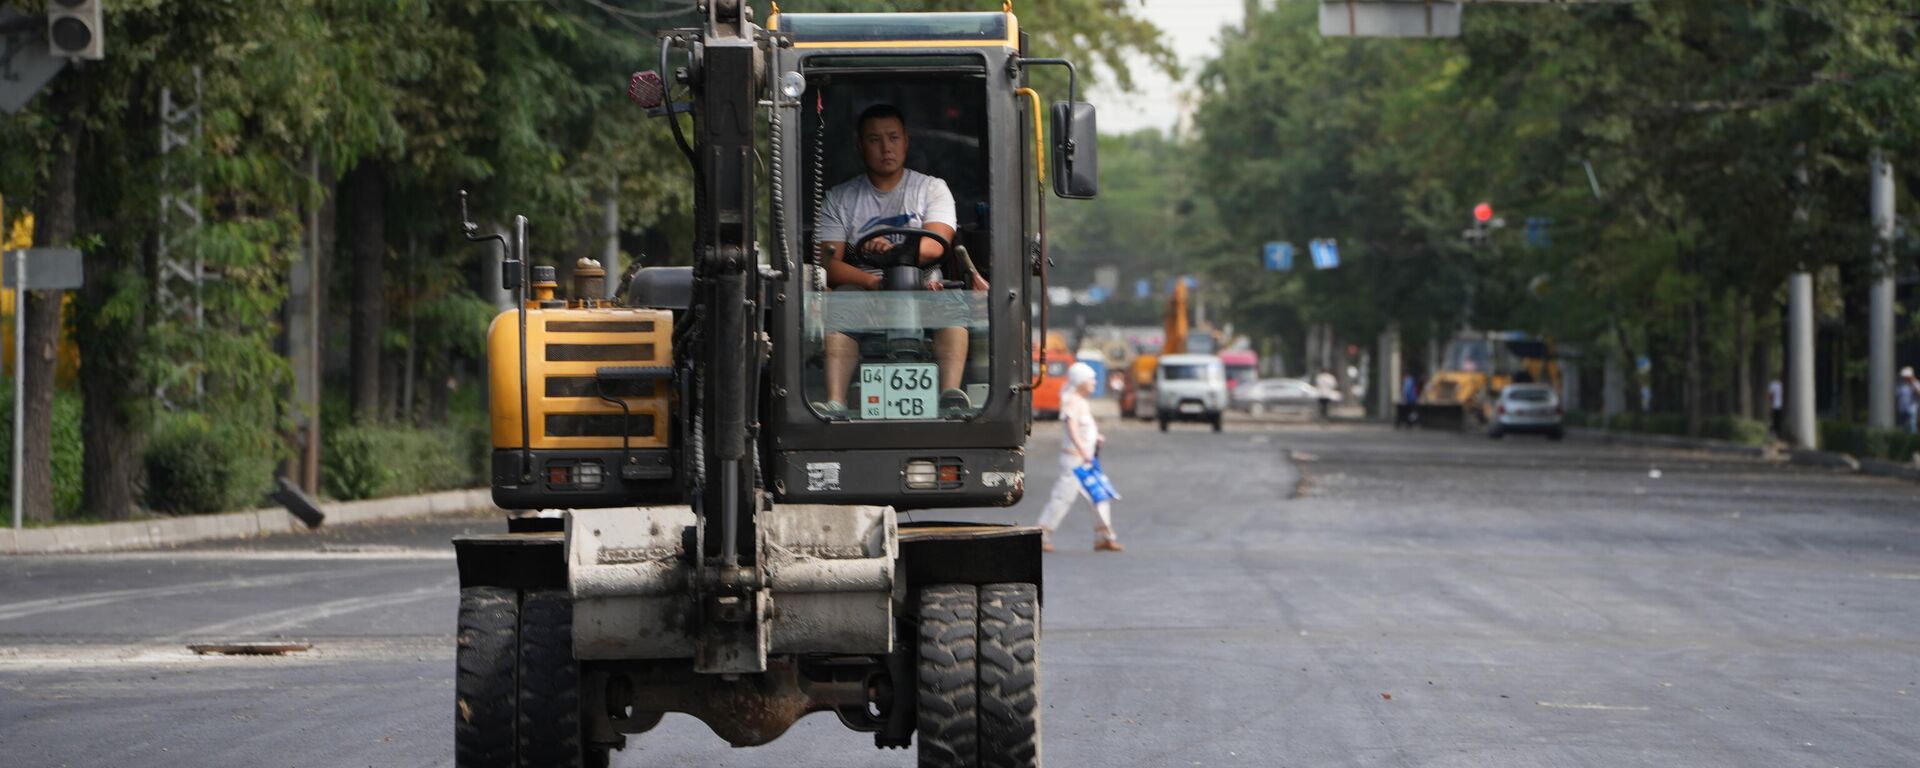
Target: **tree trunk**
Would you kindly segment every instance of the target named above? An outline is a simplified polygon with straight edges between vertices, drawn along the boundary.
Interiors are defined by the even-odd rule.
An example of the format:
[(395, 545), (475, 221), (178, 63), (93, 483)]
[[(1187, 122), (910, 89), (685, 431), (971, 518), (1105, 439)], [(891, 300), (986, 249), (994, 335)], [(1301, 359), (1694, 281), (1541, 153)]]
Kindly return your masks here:
[[(51, 449), (52, 414), (58, 343), (61, 329), (61, 291), (18, 291), (26, 299), (16, 304), (16, 322), (25, 321), (25, 356), (16, 362), (16, 372), (23, 378), (24, 392), (23, 434), (24, 458), (18, 474), (21, 483), (11, 501), (20, 506), (26, 520), (45, 523), (53, 521)], [(39, 247), (63, 247), (70, 244), (76, 232), (77, 184), (77, 141), (71, 134), (57, 143), (44, 196), (37, 212), (35, 238)], [(76, 92), (71, 87), (61, 89), (56, 114), (69, 118), (64, 122), (74, 123)]]
[(1743, 418), (1754, 418), (1755, 414), (1752, 388), (1750, 384), (1752, 378), (1753, 354), (1753, 319), (1746, 297), (1736, 292), (1732, 305), (1736, 318), (1736, 346), (1737, 361), (1735, 383), (1737, 412)]
[(138, 374), (136, 353), (144, 336), (145, 317), (138, 315), (126, 320), (109, 319), (99, 312), (141, 267), (142, 255), (121, 245), (110, 245), (88, 255), (88, 278), (79, 295), (75, 337), (86, 364), (79, 369), (83, 400), (83, 506), (89, 516), (107, 520), (126, 520), (139, 505), (138, 486), (143, 473), (142, 456), (151, 416), (150, 395)]
[(369, 423), (379, 419), (382, 411), (381, 352), (385, 318), (385, 202), (386, 182), (383, 170), (376, 161), (361, 164), (352, 174), (354, 250), (353, 298), (350, 327), (351, 388), (353, 417), (356, 423)]
[(1755, 314), (1757, 327), (1752, 342), (1753, 365), (1750, 370), (1750, 378), (1742, 383), (1750, 394), (1754, 405), (1751, 417), (1767, 422), (1771, 420), (1771, 399), (1768, 384), (1779, 374), (1775, 373), (1774, 351), (1780, 342), (1781, 334), (1777, 323), (1768, 320), (1770, 310), (1777, 314), (1777, 307), (1765, 299), (1748, 308)]
[(1699, 439), (1703, 431), (1703, 374), (1702, 345), (1700, 324), (1701, 302), (1696, 299), (1688, 302), (1686, 309), (1687, 319), (1687, 343), (1685, 380), (1686, 384), (1685, 401), (1688, 438)]

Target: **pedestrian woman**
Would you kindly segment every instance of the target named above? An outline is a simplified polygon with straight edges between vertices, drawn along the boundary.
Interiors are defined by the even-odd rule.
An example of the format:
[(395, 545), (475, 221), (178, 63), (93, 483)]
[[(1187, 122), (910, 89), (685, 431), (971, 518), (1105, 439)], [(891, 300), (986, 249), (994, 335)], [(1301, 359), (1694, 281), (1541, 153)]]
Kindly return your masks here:
[[(1063, 427), (1060, 458), (1061, 474), (1054, 487), (1049, 502), (1038, 523), (1043, 532), (1042, 551), (1053, 552), (1052, 534), (1074, 505), (1076, 498), (1087, 495), (1075, 470), (1092, 464), (1104, 439), (1093, 416), (1089, 398), (1095, 388), (1095, 371), (1086, 363), (1075, 363), (1068, 371), (1066, 387), (1062, 391), (1060, 420)], [(1096, 516), (1096, 551), (1120, 552), (1124, 549), (1115, 536), (1111, 522), (1110, 501), (1091, 502)]]

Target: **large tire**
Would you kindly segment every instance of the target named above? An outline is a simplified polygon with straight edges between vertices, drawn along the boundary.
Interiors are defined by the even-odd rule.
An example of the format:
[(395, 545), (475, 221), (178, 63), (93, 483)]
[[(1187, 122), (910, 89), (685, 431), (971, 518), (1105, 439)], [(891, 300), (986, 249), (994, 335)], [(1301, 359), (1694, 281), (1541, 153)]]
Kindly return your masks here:
[(455, 744), (459, 768), (526, 768), (552, 766), (563, 768), (603, 768), (608, 764), (609, 752), (605, 747), (586, 747), (582, 742), (579, 668), (571, 653), (571, 601), (563, 590), (540, 590), (521, 593), (506, 588), (477, 587), (461, 590), (457, 656)]
[(520, 609), (517, 738), (520, 767), (591, 768), (607, 765), (606, 748), (587, 749), (582, 735), (581, 679), (579, 666), (572, 654), (572, 606), (570, 596), (563, 590), (530, 590), (522, 594)]
[(979, 763), (977, 651), (978, 647), (977, 590), (973, 585), (931, 585), (922, 590), (919, 604), (918, 691), (917, 708), (918, 760), (920, 768), (975, 768)]
[(1040, 637), (1038, 589), (1032, 583), (993, 584), (980, 588), (978, 648), (980, 766), (984, 768), (1038, 768), (1041, 764), (1041, 726), (1039, 702), (1039, 651)]
[(455, 731), (456, 766), (463, 768), (515, 768), (519, 605), (516, 591), (489, 586), (462, 589), (458, 616)]

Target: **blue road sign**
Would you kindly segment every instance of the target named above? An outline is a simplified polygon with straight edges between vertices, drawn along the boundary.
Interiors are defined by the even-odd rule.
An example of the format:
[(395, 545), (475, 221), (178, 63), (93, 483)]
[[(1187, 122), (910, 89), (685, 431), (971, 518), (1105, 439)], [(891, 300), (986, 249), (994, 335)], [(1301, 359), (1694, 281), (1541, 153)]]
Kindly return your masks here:
[(1291, 271), (1295, 248), (1290, 242), (1270, 242), (1265, 245), (1263, 255), (1266, 269), (1270, 271)]
[(1151, 281), (1147, 279), (1137, 279), (1135, 288), (1136, 298), (1145, 299), (1151, 297)]
[(1330, 239), (1315, 239), (1310, 244), (1311, 257), (1315, 267), (1322, 270), (1337, 268), (1339, 264), (1337, 241)]

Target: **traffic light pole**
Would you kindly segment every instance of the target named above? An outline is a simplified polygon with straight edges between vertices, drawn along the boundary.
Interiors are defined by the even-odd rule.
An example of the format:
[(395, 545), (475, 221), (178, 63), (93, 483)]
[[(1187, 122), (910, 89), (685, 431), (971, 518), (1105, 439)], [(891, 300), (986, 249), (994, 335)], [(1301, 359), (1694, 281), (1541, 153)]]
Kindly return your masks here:
[(26, 400), (24, 367), (26, 359), (26, 317), (27, 255), (27, 249), (13, 251), (15, 274), (14, 305), (14, 375), (11, 483), (12, 527), (17, 530), (23, 528), (24, 500), (25, 399)]

